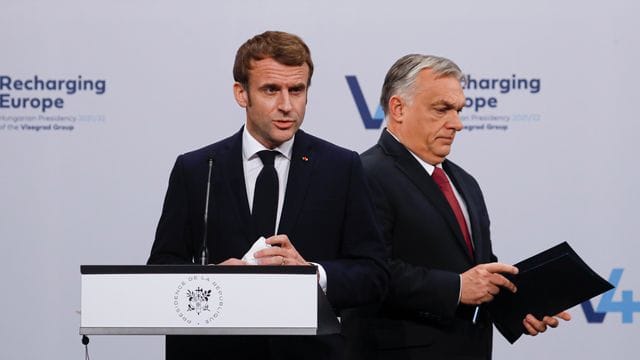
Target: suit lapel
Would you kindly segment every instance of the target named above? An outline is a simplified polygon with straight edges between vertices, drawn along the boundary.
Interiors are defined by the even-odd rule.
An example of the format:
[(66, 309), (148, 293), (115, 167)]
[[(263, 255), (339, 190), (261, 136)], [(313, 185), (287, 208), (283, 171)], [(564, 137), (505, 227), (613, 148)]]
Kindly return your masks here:
[(292, 154), (285, 195), (278, 231), (279, 234), (286, 234), (291, 232), (303, 205), (310, 181), (313, 167), (317, 160), (314, 155), (316, 155), (313, 150), (311, 137), (300, 129), (296, 134), (292, 150)]
[(459, 172), (449, 161), (445, 160), (443, 167), (448, 175), (451, 179), (456, 189), (465, 202), (470, 222), (472, 242), (474, 243), (474, 256), (477, 262), (480, 259), (485, 259), (484, 254), (481, 254), (482, 249), (481, 242), (481, 229), (479, 224), (477, 211), (479, 205), (474, 202), (472, 195), (471, 197), (468, 190), (472, 187), (464, 179), (464, 177), (460, 176)]
[(388, 133), (385, 128), (378, 143), (386, 153), (394, 157), (396, 165), (415, 185), (444, 218), (454, 235), (461, 250), (472, 260), (469, 255), (465, 241), (458, 223), (452, 210), (446, 199), (437, 185), (420, 164), (406, 148)]
[(242, 226), (244, 237), (248, 242), (252, 242), (250, 231), (251, 227), (251, 218), (246, 189), (242, 159), (242, 129), (238, 133), (231, 138), (229, 144), (225, 149), (225, 153), (222, 157), (225, 162), (223, 166), (228, 179), (228, 185), (230, 189), (231, 197), (233, 201), (230, 205), (235, 208), (241, 223), (247, 226)]

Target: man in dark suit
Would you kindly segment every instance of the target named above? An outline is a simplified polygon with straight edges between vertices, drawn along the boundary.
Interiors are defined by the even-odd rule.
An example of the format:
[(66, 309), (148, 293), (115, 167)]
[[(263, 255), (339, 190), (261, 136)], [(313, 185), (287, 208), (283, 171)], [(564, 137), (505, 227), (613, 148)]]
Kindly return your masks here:
[[(259, 236), (264, 236), (270, 247), (253, 254), (259, 265), (317, 265), (319, 282), (334, 309), (339, 310), (380, 301), (385, 293), (388, 279), (382, 240), (375, 224), (372, 204), (366, 192), (366, 185), (358, 155), (299, 130), (304, 117), (313, 66), (308, 47), (299, 37), (287, 33), (269, 31), (249, 39), (237, 52), (234, 67), (234, 95), (238, 104), (246, 110), (246, 125), (237, 133), (219, 142), (179, 156), (172, 171), (160, 221), (148, 264), (190, 264), (200, 257), (209, 157), (215, 162), (207, 236), (211, 264), (247, 265), (241, 258)], [(167, 336), (167, 358), (266, 359), (337, 359), (342, 357), (344, 339), (339, 335), (319, 336)], [(265, 184), (276, 193), (263, 197)], [(272, 309), (283, 312), (287, 309)]]
[[(408, 55), (398, 60), (387, 73), (382, 90), (381, 101), (388, 127), (383, 132), (378, 143), (361, 156), (376, 208), (378, 219), (387, 247), (391, 276), (388, 294), (382, 307), (364, 312), (356, 332), (362, 336), (355, 344), (367, 359), (490, 359), (492, 344), (492, 322), (480, 304), (488, 302), (501, 290), (516, 291), (515, 286), (502, 273), (517, 274), (515, 267), (497, 262), (492, 250), (487, 209), (479, 186), (474, 178), (447, 158), (456, 134), (463, 126), (458, 115), (466, 103), (461, 84), (462, 74), (457, 65), (447, 59), (432, 56)], [(529, 314), (523, 321), (523, 325), (532, 336), (545, 330), (547, 326), (557, 327), (558, 319), (546, 316), (541, 322)], [(568, 313), (561, 313), (560, 318), (568, 319)]]

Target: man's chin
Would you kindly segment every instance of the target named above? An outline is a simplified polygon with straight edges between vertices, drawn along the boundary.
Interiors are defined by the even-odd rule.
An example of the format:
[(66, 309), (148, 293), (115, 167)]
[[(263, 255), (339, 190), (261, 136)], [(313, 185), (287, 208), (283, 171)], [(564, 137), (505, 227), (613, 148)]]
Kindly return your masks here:
[(444, 160), (449, 154), (451, 149), (451, 146), (443, 146), (443, 147), (439, 149), (439, 151), (434, 154)]
[(297, 127), (293, 128), (287, 129), (286, 130), (282, 130), (278, 129), (272, 133), (272, 138), (273, 142), (279, 144), (276, 146), (278, 146), (292, 138), (297, 130)]

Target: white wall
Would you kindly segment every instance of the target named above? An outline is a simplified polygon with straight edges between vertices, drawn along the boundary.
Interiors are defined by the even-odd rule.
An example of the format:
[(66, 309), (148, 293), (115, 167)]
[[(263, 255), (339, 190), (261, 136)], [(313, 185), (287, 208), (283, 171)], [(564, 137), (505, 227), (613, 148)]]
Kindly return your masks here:
[[(41, 116), (39, 109), (0, 109), (0, 262), (2, 269), (0, 357), (4, 359), (81, 358), (84, 350), (79, 340), (79, 264), (144, 264), (149, 253), (171, 166), (178, 154), (218, 140), (240, 128), (244, 114), (233, 101), (231, 67), (237, 47), (249, 37), (271, 28), (300, 34), (311, 47), (316, 68), (304, 130), (360, 152), (377, 142), (380, 130), (365, 130), (344, 76), (355, 74), (373, 114), (385, 72), (397, 58), (412, 51), (449, 57), (475, 78), (537, 78), (542, 82), (539, 93), (517, 90), (502, 95), (498, 90), (468, 90), (468, 97), (496, 97), (497, 108), (465, 109), (466, 125), (485, 125), (485, 129), (459, 133), (451, 158), (477, 177), (483, 188), (491, 215), (494, 249), (503, 261), (514, 262), (562, 241), (568, 241), (605, 279), (613, 268), (625, 268), (619, 289), (640, 291), (640, 267), (637, 261), (636, 206), (639, 202), (636, 134), (640, 130), (636, 107), (640, 46), (637, 40), (639, 4), (630, 0), (615, 0), (594, 4), (577, 1), (556, 2), (461, 1), (432, 3), (421, 1), (226, 1), (21, 1), (5, 0), (1, 7), (4, 30), (0, 75), (21, 79), (106, 79), (106, 93), (85, 92), (0, 90), (9, 97), (62, 97), (65, 107), (46, 111), (44, 115), (75, 117), (77, 121), (14, 121), (15, 117)], [(640, 318), (632, 314), (632, 323), (623, 323), (621, 313), (609, 312), (602, 324), (589, 324), (580, 306), (570, 310), (574, 320), (540, 337), (523, 339), (511, 346), (496, 333), (495, 359), (580, 358), (635, 358)], [(155, 359), (163, 355), (162, 337), (93, 336), (90, 347), (93, 357)], [(72, 125), (74, 130), (22, 130), (22, 125)], [(472, 121), (473, 115), (507, 116), (511, 121)], [(507, 130), (486, 130), (489, 125), (508, 125)]]

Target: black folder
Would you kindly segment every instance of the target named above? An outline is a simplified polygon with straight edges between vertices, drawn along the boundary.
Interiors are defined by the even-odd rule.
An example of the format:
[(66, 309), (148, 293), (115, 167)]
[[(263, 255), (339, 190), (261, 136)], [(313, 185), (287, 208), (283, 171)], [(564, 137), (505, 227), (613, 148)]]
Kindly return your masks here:
[(520, 262), (514, 265), (519, 269), (518, 275), (504, 275), (515, 284), (518, 290), (515, 294), (503, 289), (491, 302), (486, 305), (496, 327), (505, 338), (512, 344), (526, 331), (522, 323), (527, 314), (531, 314), (540, 319), (547, 315), (554, 315), (581, 303), (614, 288), (612, 285), (597, 274), (585, 263), (567, 243), (560, 244)]

